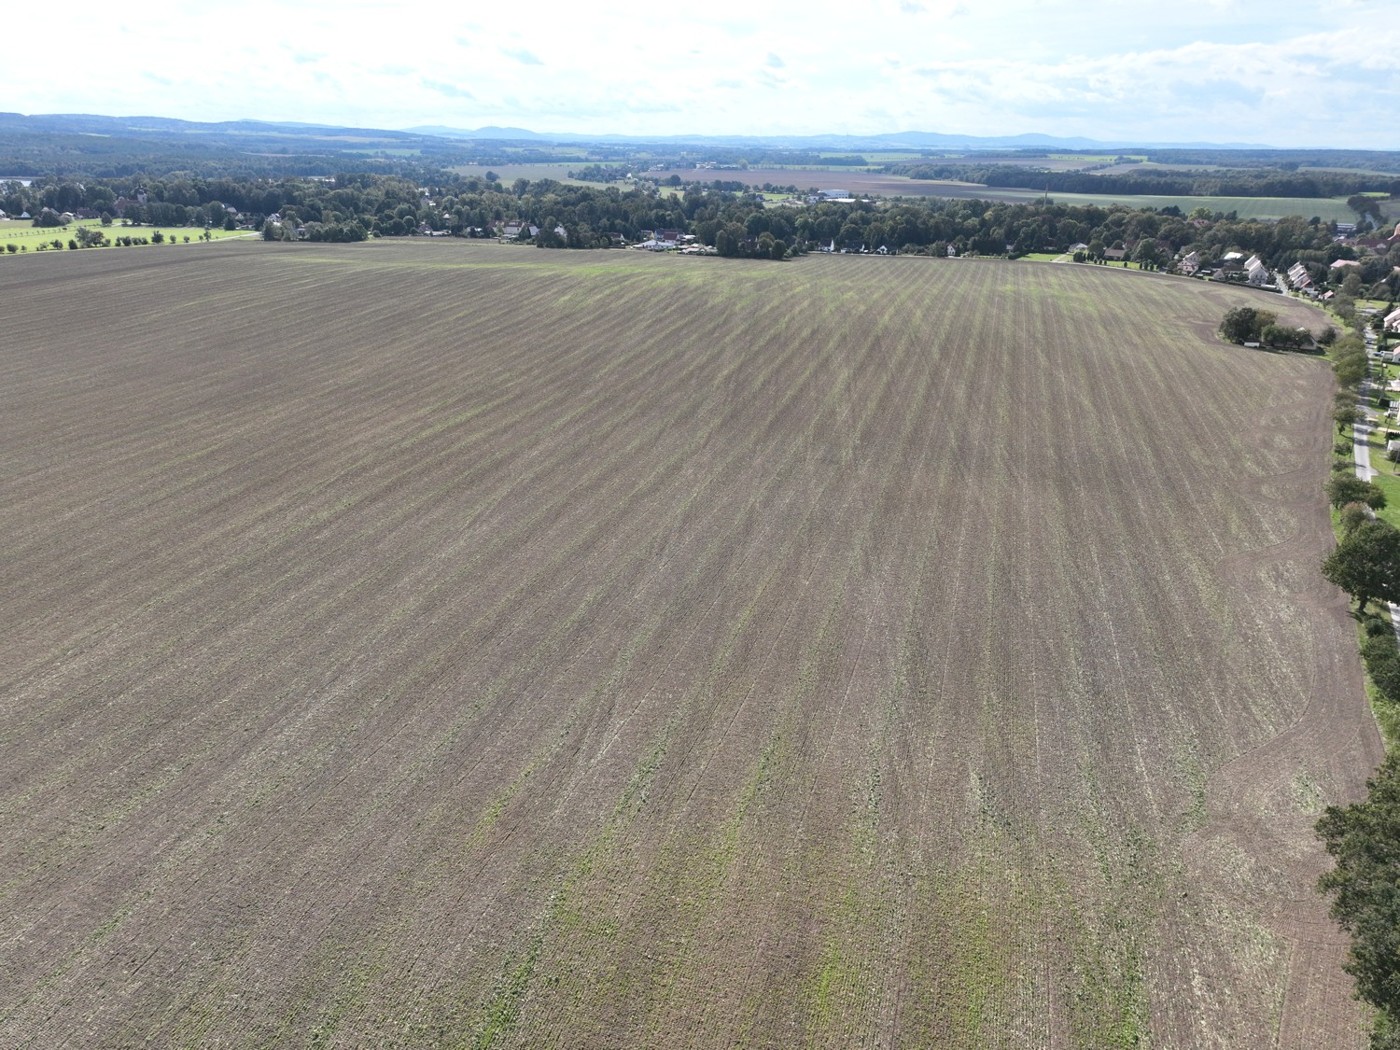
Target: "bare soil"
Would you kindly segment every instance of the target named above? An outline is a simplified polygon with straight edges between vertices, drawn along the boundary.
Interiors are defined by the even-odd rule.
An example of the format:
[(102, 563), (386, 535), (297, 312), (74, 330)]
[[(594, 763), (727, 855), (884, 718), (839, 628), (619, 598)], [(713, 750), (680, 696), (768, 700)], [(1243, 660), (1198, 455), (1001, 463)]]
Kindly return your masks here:
[[(1332, 540), (1322, 494), (1331, 442), (1329, 370), (1319, 360), (1232, 348), (1203, 334), (1250, 293), (1108, 268), (969, 260), (814, 257), (783, 264), (433, 242), (376, 242), (351, 246), (239, 244), (76, 253), (0, 262), (0, 370), (0, 1046), (523, 1046), (1362, 1047), (1366, 1023), (1340, 967), (1345, 945), (1312, 887), (1326, 860), (1310, 829), (1323, 804), (1357, 798), (1380, 754), (1344, 600), (1316, 571)], [(1279, 300), (1285, 320), (1322, 326), (1316, 314)]]

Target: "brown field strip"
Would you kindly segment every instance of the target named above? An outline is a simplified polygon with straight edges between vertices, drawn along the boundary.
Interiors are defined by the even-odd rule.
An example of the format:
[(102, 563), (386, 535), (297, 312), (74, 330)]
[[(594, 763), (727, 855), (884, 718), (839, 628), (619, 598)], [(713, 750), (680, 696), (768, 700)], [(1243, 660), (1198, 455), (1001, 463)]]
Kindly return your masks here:
[[(1322, 804), (1358, 797), (1380, 753), (1344, 601), (1316, 572), (1332, 537), (1321, 494), (1331, 440), (1330, 373), (1320, 361), (1226, 347), (1210, 335), (1224, 310), (1252, 293), (1109, 268), (913, 258), (812, 257), (783, 264), (415, 241), (347, 246), (238, 244), (17, 259), (0, 266), (9, 323), (0, 361), (0, 1046), (267, 1046), (1362, 1047), (1366, 1024), (1340, 965), (1345, 946), (1311, 887), (1326, 861), (1310, 830)], [(1289, 321), (1321, 325), (1304, 307), (1270, 298)]]

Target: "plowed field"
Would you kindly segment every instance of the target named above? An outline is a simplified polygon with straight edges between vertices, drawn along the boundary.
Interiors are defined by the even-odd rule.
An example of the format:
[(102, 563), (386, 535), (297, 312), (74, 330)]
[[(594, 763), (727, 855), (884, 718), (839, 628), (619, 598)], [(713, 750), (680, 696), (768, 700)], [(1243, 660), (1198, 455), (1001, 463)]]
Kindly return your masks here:
[[(815, 257), (784, 264), (417, 242), (333, 246), (241, 244), (96, 252), (0, 262), (0, 874), (0, 1046), (1353, 1047), (1365, 1043), (1338, 936), (1312, 886), (1325, 861), (1310, 828), (1325, 802), (1356, 798), (1380, 753), (1344, 601), (1316, 572), (1331, 539), (1321, 493), (1331, 441), (1330, 373), (1321, 362), (1224, 346), (1211, 334), (1223, 311), (1251, 295), (1109, 268), (967, 260)], [(1289, 318), (1318, 327), (1315, 316), (1271, 299)]]

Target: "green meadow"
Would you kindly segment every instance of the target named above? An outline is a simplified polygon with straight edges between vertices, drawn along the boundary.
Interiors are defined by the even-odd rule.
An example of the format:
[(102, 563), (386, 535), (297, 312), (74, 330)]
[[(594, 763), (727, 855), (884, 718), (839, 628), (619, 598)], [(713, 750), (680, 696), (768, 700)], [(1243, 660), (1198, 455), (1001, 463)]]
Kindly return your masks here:
[[(69, 240), (76, 240), (76, 230), (81, 227), (95, 227), (103, 229), (109, 242), (115, 244), (116, 238), (126, 236), (151, 240), (155, 233), (161, 233), (163, 243), (193, 243), (204, 240), (205, 229), (199, 227), (129, 226), (116, 222), (107, 227), (102, 227), (99, 219), (77, 220), (63, 227), (35, 227), (29, 220), (8, 219), (0, 221), (0, 252), (11, 254), (25, 253), (53, 249), (53, 241), (58, 240), (66, 251)], [(227, 231), (220, 229), (210, 229), (210, 240), (257, 236), (248, 230)], [(12, 243), (15, 247), (13, 253), (9, 247)]]

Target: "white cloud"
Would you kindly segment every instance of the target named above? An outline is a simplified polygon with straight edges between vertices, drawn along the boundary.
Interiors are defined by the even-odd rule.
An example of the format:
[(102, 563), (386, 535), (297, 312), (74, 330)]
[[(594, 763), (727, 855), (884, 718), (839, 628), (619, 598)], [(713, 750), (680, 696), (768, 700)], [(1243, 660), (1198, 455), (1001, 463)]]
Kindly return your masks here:
[[(859, 12), (847, 2), (779, 0), (736, 16), (714, 10), (682, 13), (673, 4), (629, 7), (626, 19), (601, 19), (583, 4), (559, 8), (534, 32), (508, 6), (474, 6), (468, 15), (447, 14), (414, 26), (405, 46), (384, 51), (383, 39), (403, 26), (399, 10), (377, 0), (194, 0), (172, 10), (123, 10), (99, 61), (70, 63), (55, 77), (50, 51), (12, 47), (0, 72), (0, 93), (8, 109), (30, 112), (150, 113), (195, 119), (287, 119), (394, 127), (430, 122), (469, 127), (502, 122), (547, 130), (641, 133), (875, 132), (914, 129), (973, 134), (1044, 133), (1141, 140), (1245, 140), (1271, 143), (1391, 147), (1390, 121), (1398, 100), (1392, 61), (1400, 42), (1384, 0), (1273, 0), (1268, 4), (1201, 0), (1167, 17), (1149, 17), (1128, 0), (886, 0)], [(231, 33), (229, 26), (263, 26), (256, 34)]]

